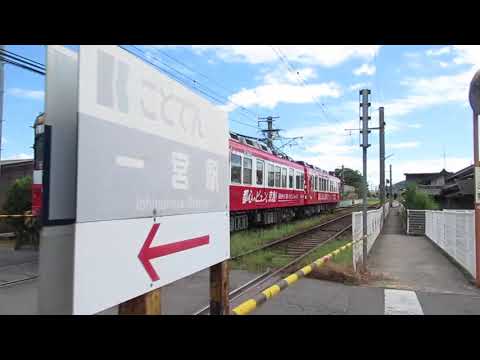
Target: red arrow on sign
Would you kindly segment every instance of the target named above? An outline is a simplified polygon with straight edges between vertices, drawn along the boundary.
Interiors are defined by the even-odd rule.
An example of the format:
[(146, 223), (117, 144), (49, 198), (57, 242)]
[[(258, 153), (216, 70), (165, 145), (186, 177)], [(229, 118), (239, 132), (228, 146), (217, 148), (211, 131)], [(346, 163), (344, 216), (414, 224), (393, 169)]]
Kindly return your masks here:
[(199, 237), (154, 247), (150, 247), (151, 244), (159, 228), (160, 224), (154, 224), (151, 229), (138, 255), (138, 257), (152, 281), (156, 281), (160, 278), (151, 263), (151, 260), (160, 257), (174, 253), (209, 244), (209, 235)]

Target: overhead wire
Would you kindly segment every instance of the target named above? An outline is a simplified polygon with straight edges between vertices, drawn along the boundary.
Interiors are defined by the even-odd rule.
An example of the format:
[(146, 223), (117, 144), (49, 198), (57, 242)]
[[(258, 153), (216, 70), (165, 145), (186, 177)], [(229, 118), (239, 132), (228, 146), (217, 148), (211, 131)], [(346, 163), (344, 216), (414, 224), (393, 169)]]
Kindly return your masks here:
[[(288, 70), (296, 76), (299, 81), (298, 83), (305, 88), (308, 86), (304, 79), (300, 75), (299, 71), (296, 70), (290, 62), (285, 54), (281, 50), (280, 48), (276, 48), (272, 45), (269, 45), (283, 63), (285, 64)], [(326, 107), (324, 102), (319, 102), (317, 98), (312, 95), (311, 97), (315, 105), (320, 108), (321, 111), (327, 121), (331, 118), (337, 122), (339, 122), (337, 118), (332, 115), (327, 115)]]
[[(189, 76), (152, 54), (148, 54), (142, 49), (134, 45), (131, 46), (140, 52), (148, 59), (148, 57), (152, 58), (190, 81), (183, 81), (183, 84), (189, 87), (189, 83), (196, 85), (195, 90), (199, 87), (203, 87), (203, 94), (208, 93), (210, 97), (214, 97), (222, 100), (216, 100), (223, 104), (228, 103), (235, 106), (239, 110), (239, 114), (251, 120), (258, 121), (255, 113), (236, 103), (229, 98), (222, 95), (196, 80)], [(159, 69), (165, 72), (170, 75), (172, 74), (156, 64), (155, 66)], [(132, 52), (126, 48), (122, 46), (126, 50)], [(141, 59), (147, 60), (142, 56)], [(149, 63), (152, 64), (151, 60)], [(250, 115), (248, 117), (247, 113)], [(190, 70), (194, 72), (196, 71)], [(135, 55), (139, 56), (138, 54)]]

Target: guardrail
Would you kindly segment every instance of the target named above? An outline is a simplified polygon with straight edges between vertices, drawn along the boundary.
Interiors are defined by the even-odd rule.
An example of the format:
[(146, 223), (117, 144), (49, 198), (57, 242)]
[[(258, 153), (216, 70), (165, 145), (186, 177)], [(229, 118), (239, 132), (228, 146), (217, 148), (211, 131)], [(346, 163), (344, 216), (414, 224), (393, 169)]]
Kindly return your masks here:
[[(390, 207), (388, 201), (383, 207), (375, 210), (371, 210), (367, 212), (367, 254), (368, 254), (379, 235), (384, 225), (384, 219), (388, 216)], [(363, 212), (354, 212), (352, 215), (352, 240), (356, 243), (352, 250), (352, 259), (354, 268), (356, 271), (357, 264), (362, 261), (363, 247)]]
[(0, 215), (0, 218), (25, 218), (36, 217), (35, 215)]
[(475, 278), (476, 274), (475, 243), (474, 214), (474, 210), (445, 210), (441, 211), (425, 210), (425, 235), (443, 250), (471, 275)]

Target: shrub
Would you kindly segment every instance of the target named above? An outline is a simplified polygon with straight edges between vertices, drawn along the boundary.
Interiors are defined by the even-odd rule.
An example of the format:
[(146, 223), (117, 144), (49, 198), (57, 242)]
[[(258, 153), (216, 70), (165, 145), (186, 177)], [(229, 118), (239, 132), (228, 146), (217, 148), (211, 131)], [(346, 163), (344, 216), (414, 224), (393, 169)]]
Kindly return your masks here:
[[(18, 214), (31, 214), (31, 198), (32, 178), (27, 176), (16, 180), (14, 184), (8, 189), (6, 201), (3, 207), (3, 211), (7, 214), (17, 215)], [(37, 219), (27, 218), (7, 218), (7, 222), (14, 228), (16, 239), (15, 249), (19, 249), (21, 245), (28, 242), (38, 247), (39, 229)]]
[(439, 209), (439, 206), (433, 198), (432, 196), (424, 192), (418, 190), (416, 184), (410, 184), (407, 189), (402, 195), (403, 198), (402, 201), (403, 204), (406, 209), (425, 210), (434, 210)]

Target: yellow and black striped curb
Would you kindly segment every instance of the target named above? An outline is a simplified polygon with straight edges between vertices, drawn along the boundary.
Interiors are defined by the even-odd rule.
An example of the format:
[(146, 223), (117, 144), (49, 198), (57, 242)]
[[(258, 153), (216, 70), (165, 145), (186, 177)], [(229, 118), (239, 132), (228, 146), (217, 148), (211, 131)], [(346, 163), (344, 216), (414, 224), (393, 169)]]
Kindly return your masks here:
[(288, 276), (246, 301), (234, 308), (231, 312), (232, 315), (245, 315), (250, 313), (256, 308), (279, 293), (281, 291), (294, 283), (299, 279), (307, 275), (315, 269), (322, 266), (341, 252), (351, 247), (355, 243), (362, 241), (363, 240), (359, 240), (350, 242), (343, 246), (327, 254), (292, 274)]
[(33, 217), (37, 217), (34, 215), (0, 215), (0, 218), (22, 218)]

